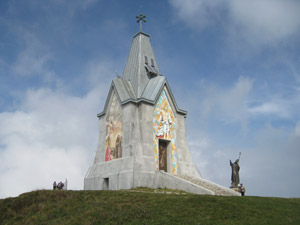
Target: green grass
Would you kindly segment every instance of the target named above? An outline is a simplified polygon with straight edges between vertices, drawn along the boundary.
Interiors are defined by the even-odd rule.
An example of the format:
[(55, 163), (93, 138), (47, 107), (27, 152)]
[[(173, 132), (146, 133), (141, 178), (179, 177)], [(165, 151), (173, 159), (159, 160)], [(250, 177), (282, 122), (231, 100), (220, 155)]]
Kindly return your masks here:
[(203, 196), (184, 193), (184, 192), (160, 189), (156, 191), (161, 193), (154, 193), (154, 190), (143, 188), (132, 191), (37, 191), (23, 194), (16, 198), (0, 199), (0, 224), (101, 224), (300, 224), (300, 199), (269, 198), (261, 197), (233, 197), (211, 196)]

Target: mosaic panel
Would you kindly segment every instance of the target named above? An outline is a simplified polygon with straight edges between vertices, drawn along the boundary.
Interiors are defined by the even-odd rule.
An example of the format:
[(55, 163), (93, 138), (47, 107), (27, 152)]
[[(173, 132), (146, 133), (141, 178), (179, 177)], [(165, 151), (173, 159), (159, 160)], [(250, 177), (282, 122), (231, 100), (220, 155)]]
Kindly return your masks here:
[(162, 139), (170, 141), (171, 147), (171, 163), (172, 173), (175, 174), (177, 173), (177, 159), (176, 136), (176, 119), (173, 112), (168, 100), (165, 90), (163, 90), (154, 108), (153, 115), (153, 145), (155, 156), (156, 169), (159, 170), (159, 139)]
[(106, 131), (105, 152), (105, 161), (108, 161), (122, 157), (122, 113), (121, 106), (118, 100), (116, 93), (114, 92), (112, 96), (111, 104), (106, 117)]

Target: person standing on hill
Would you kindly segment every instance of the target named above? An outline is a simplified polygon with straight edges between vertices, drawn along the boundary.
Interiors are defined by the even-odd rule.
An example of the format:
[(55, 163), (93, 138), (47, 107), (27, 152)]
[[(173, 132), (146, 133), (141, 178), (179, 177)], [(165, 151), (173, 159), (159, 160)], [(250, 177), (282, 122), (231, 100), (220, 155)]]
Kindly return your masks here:
[(245, 188), (242, 183), (240, 187), (241, 195), (242, 196), (246, 195), (245, 194)]

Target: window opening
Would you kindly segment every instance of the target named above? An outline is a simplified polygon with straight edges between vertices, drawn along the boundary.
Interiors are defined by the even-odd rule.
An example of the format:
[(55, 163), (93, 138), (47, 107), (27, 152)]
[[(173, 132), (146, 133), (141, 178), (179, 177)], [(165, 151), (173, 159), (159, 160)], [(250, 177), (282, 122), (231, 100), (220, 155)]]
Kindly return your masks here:
[(155, 60), (151, 59), (151, 66), (154, 67), (154, 61)]

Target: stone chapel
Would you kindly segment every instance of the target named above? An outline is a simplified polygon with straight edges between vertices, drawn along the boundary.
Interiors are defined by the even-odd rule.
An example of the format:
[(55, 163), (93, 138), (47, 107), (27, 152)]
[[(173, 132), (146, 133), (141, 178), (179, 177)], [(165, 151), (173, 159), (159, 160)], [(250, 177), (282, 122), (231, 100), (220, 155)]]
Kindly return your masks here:
[(84, 179), (84, 190), (111, 190), (130, 189), (138, 187), (161, 188), (167, 188), (176, 189), (198, 194), (221, 195), (239, 195), (239, 193), (201, 178), (195, 166), (192, 161), (186, 138), (185, 125), (186, 111), (178, 107), (167, 79), (161, 73), (150, 42), (150, 36), (142, 31), (141, 26), (144, 16), (140, 15), (138, 21), (140, 25), (140, 31), (134, 35), (126, 65), (122, 76), (114, 79), (111, 84), (103, 112), (98, 114), (99, 122), (99, 140), (95, 158)]

